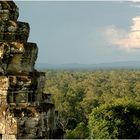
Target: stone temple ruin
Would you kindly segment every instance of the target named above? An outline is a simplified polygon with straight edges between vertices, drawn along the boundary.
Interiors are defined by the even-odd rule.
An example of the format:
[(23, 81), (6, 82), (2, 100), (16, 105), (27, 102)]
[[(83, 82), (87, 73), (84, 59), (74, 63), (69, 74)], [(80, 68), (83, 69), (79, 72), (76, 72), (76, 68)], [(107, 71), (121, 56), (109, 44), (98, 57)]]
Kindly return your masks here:
[(52, 138), (56, 128), (57, 117), (54, 104), (51, 101), (51, 94), (44, 94), (43, 91), (45, 80), (45, 73), (41, 72), (37, 72), (34, 67), (35, 62), (37, 58), (38, 48), (36, 44), (27, 42), (28, 37), (30, 28), (28, 23), (17, 21), (19, 13), (17, 7), (13, 1), (0, 1), (0, 139), (14, 139), (19, 138), (21, 139)]

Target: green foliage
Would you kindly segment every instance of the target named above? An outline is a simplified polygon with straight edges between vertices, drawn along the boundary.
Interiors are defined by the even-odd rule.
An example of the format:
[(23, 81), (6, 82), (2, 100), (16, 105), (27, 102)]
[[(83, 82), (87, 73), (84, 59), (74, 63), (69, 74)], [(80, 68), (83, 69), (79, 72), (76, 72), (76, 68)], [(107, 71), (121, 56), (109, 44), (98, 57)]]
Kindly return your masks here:
[[(132, 137), (130, 135), (127, 137), (125, 136), (125, 132), (129, 133), (129, 130), (131, 130), (132, 132), (130, 134), (133, 133), (133, 137), (136, 132), (132, 131), (134, 127), (136, 129), (134, 126), (137, 126), (135, 125), (136, 123), (134, 123), (134, 119), (136, 122), (139, 123), (138, 118), (140, 120), (140, 116), (136, 115), (136, 113), (139, 114), (139, 110), (137, 106), (140, 103), (140, 71), (137, 70), (116, 70), (115, 72), (114, 70), (107, 70), (108, 71), (98, 70), (98, 71), (53, 71), (53, 70), (50, 70), (46, 72), (46, 78), (48, 79), (46, 80), (45, 92), (53, 94), (53, 100), (56, 106), (56, 108), (59, 111), (59, 117), (64, 130), (65, 129), (67, 138), (76, 138), (81, 136), (82, 139), (82, 136), (80, 135), (75, 135), (81, 132), (81, 134), (83, 134), (83, 138), (85, 136), (86, 139), (88, 136), (87, 136), (87, 131), (86, 131), (86, 134), (83, 133), (82, 127), (84, 128), (84, 126), (81, 123), (84, 123), (87, 129), (87, 125), (89, 126), (90, 129), (94, 130), (94, 133), (96, 133), (96, 138), (123, 138), (122, 136), (124, 136), (124, 138)], [(116, 120), (107, 121), (107, 120), (102, 119), (103, 116), (104, 116), (104, 112), (106, 115), (109, 114), (111, 114), (111, 117), (115, 118)], [(94, 115), (96, 116), (94, 112), (94, 115), (91, 118), (91, 115), (88, 114), (91, 114), (92, 111), (94, 109), (95, 112), (100, 116), (98, 122), (95, 121)], [(119, 114), (120, 112), (124, 112), (125, 109), (129, 109), (129, 111), (131, 112), (130, 114), (128, 113), (121, 117), (121, 114)], [(128, 131), (123, 131), (123, 127), (125, 128), (125, 123), (127, 123), (129, 127), (125, 129), (129, 129)], [(90, 135), (91, 137), (95, 137), (95, 134), (93, 135), (90, 130)], [(100, 131), (101, 133), (96, 133), (96, 130), (98, 132)], [(119, 120), (117, 117), (120, 116)], [(101, 114), (99, 114), (99, 109)], [(130, 124), (128, 120), (130, 119)], [(93, 122), (91, 120), (93, 119), (94, 121)], [(96, 123), (95, 124), (93, 122), (95, 121)], [(118, 103), (118, 102), (122, 102), (122, 103)], [(132, 113), (134, 111), (133, 116)], [(113, 123), (117, 125), (113, 125)], [(122, 132), (120, 136), (120, 132)], [(90, 116), (90, 119), (89, 119), (89, 116)], [(88, 122), (89, 122), (89, 125), (88, 125)], [(91, 125), (90, 125), (90, 122), (91, 122)], [(117, 105), (119, 104), (120, 106)], [(97, 134), (99, 135), (98, 137)], [(97, 112), (95, 110), (97, 110)]]
[(75, 139), (83, 139), (88, 138), (89, 134), (87, 126), (82, 122), (79, 123), (79, 125), (78, 123), (76, 128), (72, 130), (68, 130), (67, 129), (65, 138), (70, 139), (68, 138), (72, 139), (75, 138), (73, 139), (77, 138)]
[(116, 100), (110, 104), (104, 104), (94, 109), (90, 115), (89, 120), (89, 124), (90, 136), (91, 138), (102, 139), (124, 139), (130, 139), (135, 138), (135, 139), (139, 138), (140, 134), (140, 104), (134, 102), (134, 101), (127, 99), (119, 99), (117, 100)]

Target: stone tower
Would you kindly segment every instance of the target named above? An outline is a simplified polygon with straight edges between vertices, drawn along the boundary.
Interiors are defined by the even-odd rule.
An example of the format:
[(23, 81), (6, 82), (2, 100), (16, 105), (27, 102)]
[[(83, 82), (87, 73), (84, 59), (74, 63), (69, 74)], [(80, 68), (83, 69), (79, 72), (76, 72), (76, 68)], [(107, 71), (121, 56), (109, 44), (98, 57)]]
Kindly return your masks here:
[(56, 121), (54, 104), (50, 101), (51, 94), (43, 94), (43, 91), (45, 79), (45, 73), (37, 72), (34, 67), (35, 62), (37, 58), (38, 48), (36, 44), (34, 43), (27, 42), (28, 37), (30, 28), (28, 23), (17, 21), (19, 13), (17, 7), (13, 1), (0, 1), (0, 137), (3, 139), (7, 139), (24, 138), (28, 139), (34, 138), (32, 139), (39, 138), (51, 138), (52, 134), (55, 129), (55, 119)]

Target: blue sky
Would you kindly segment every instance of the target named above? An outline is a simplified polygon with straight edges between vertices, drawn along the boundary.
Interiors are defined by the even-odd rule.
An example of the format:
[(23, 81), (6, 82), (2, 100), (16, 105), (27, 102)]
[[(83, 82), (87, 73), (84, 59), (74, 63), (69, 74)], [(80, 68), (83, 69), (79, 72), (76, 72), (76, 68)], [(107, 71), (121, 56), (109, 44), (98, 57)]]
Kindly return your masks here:
[(102, 1), (60, 1), (62, 2), (56, 1), (16, 1), (17, 6), (19, 7), (20, 15), (18, 20), (30, 23), (30, 36), (28, 40), (30, 42), (34, 42), (38, 44), (39, 50), (38, 58), (37, 63), (61, 64), (70, 63), (92, 64), (99, 63), (119, 61), (128, 61), (133, 60), (139, 61), (140, 59), (140, 2), (122, 2), (116, 1), (112, 2)]

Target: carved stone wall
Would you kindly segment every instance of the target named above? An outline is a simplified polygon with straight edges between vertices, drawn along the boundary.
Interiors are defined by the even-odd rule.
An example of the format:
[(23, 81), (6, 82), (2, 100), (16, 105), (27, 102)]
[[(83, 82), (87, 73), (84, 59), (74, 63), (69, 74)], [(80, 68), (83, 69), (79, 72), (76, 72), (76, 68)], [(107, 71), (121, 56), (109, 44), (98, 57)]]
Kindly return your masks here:
[(44, 94), (43, 91), (45, 80), (45, 73), (37, 72), (34, 67), (38, 52), (38, 46), (34, 43), (27, 42), (30, 28), (28, 23), (22, 22), (17, 21), (19, 13), (17, 7), (13, 1), (0, 1), (0, 137), (3, 139), (11, 139), (20, 138), (20, 139), (24, 138), (28, 139), (41, 138), (53, 138), (52, 135), (56, 128), (55, 125), (55, 107), (51, 100), (51, 94)]

